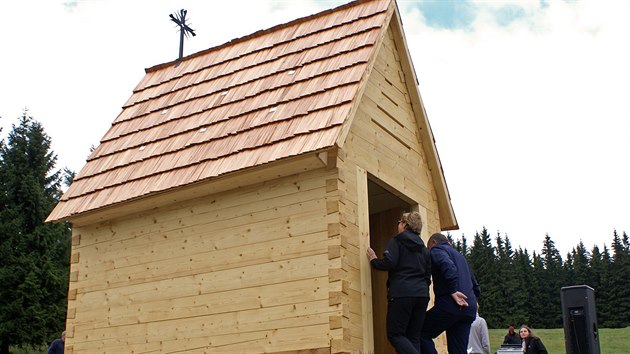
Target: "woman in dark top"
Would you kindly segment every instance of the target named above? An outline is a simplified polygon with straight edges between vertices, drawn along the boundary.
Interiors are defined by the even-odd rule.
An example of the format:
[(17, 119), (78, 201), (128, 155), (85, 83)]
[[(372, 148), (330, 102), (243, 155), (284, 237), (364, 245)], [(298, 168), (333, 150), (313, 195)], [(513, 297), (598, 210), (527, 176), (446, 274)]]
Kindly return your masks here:
[(398, 223), (398, 234), (389, 240), (382, 258), (378, 259), (372, 247), (367, 249), (367, 257), (374, 268), (378, 270), (388, 271), (387, 287), (388, 291), (387, 332), (388, 339), (399, 354), (411, 354), (420, 353), (420, 339), (429, 298), (429, 289), (431, 272), (430, 265), (430, 254), (420, 236), (420, 232), (422, 228), (422, 220), (419, 212), (404, 213)]
[(520, 336), (522, 340), (523, 352), (525, 354), (548, 354), (548, 353), (542, 341), (538, 337), (534, 336), (530, 328), (526, 325), (522, 325), (519, 332)]

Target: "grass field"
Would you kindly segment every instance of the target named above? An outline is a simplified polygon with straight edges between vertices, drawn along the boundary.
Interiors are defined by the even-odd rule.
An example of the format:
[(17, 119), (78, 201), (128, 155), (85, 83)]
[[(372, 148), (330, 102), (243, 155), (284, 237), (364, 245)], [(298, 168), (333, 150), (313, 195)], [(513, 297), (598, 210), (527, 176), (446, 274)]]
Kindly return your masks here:
[[(599, 329), (600, 341), (600, 350), (601, 354), (630, 354), (630, 327), (618, 329)], [(564, 335), (563, 328), (558, 329), (533, 329), (533, 333), (542, 340), (550, 354), (558, 354), (565, 353)], [(508, 329), (490, 329), (490, 335), (491, 353), (495, 353), (500, 346)]]
[[(600, 329), (600, 348), (601, 354), (630, 354), (630, 327), (618, 329)], [(549, 354), (560, 354), (565, 353), (564, 334), (563, 329), (532, 329), (536, 336), (540, 337), (547, 349)], [(491, 354), (494, 354), (500, 346), (507, 331), (506, 329), (489, 329), (491, 348)], [(15, 354), (32, 354), (45, 352), (45, 347), (37, 349), (30, 348), (26, 349), (11, 348), (11, 352)]]

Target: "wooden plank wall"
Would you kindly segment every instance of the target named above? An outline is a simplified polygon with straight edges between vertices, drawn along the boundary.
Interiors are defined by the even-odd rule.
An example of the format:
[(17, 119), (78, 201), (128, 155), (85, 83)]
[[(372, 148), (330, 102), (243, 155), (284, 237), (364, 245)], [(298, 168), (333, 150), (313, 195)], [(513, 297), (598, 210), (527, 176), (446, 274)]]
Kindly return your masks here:
[[(427, 219), (425, 223), (430, 233), (440, 231), (440, 226), (436, 193), (423, 148), (420, 142), (419, 128), (413, 114), (404, 79), (405, 79), (390, 28), (382, 45), (345, 145), (343, 151), (348, 161), (365, 169), (371, 174), (422, 206), (427, 210)], [(343, 168), (347, 171), (355, 171), (351, 168)]]
[(390, 28), (379, 53), (357, 112), (343, 147), (338, 153), (339, 185), (342, 209), (341, 218), (341, 229), (343, 253), (347, 257), (348, 268), (344, 275), (351, 286), (347, 301), (350, 305), (350, 317), (351, 341), (346, 348), (353, 352), (364, 351), (363, 345), (364, 333), (369, 336), (370, 331), (363, 328), (361, 299), (369, 296), (361, 297), (361, 258), (366, 256), (363, 248), (359, 249), (359, 233), (357, 215), (357, 206), (360, 198), (357, 183), (359, 177), (356, 172), (364, 170), (397, 190), (411, 200), (421, 206), (421, 212), (425, 215), (423, 237), (440, 231), (440, 225), (436, 193), (423, 148), (420, 142), (420, 136), (416, 120), (413, 114), (405, 82), (405, 78)]
[(146, 353), (150, 352), (239, 353), (285, 352), (290, 353), (331, 353), (331, 345), (348, 339), (349, 304), (339, 300), (350, 292), (342, 274), (346, 266), (340, 250), (338, 177), (335, 169), (320, 169), (214, 195), (99, 224), (74, 228), (66, 349), (69, 353)]

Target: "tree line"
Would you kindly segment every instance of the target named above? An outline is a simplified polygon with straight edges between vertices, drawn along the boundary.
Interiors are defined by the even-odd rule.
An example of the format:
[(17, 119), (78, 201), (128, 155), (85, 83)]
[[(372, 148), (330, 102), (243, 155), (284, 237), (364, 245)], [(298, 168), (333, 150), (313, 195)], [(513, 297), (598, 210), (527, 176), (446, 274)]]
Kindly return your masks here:
[(471, 246), (464, 235), (456, 240), (449, 234), (452, 245), (466, 257), (481, 287), (482, 294), (479, 300), (480, 315), (485, 318), (490, 328), (505, 328), (512, 323), (515, 327), (525, 323), (535, 328), (562, 328), (561, 288), (566, 286), (587, 285), (594, 289), (598, 323), (598, 327), (609, 328), (625, 327), (630, 325), (630, 247), (627, 233), (623, 232), (621, 237), (617, 231), (613, 232), (610, 249), (605, 244), (602, 250), (595, 244), (589, 251), (581, 241), (563, 258), (549, 235), (545, 236), (540, 254), (521, 248), (513, 249), (509, 237), (498, 234), (493, 238), (485, 228), (475, 234)]

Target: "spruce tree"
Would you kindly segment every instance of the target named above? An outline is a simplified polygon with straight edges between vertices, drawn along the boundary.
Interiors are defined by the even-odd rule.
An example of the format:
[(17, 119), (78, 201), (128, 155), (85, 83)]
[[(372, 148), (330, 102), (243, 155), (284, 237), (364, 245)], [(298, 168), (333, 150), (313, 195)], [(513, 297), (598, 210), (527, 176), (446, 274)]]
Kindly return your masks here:
[(613, 241), (612, 248), (614, 253), (612, 258), (609, 289), (610, 293), (608, 306), (610, 306), (611, 311), (609, 315), (608, 321), (611, 327), (624, 327), (630, 325), (630, 257), (627, 244), (627, 235), (624, 233), (625, 242), (622, 238), (620, 238), (616, 230), (613, 232)]
[(555, 247), (555, 244), (547, 233), (543, 242), (542, 255), (542, 259), (544, 266), (544, 270), (540, 276), (542, 290), (540, 296), (543, 301), (543, 311), (541, 319), (544, 328), (557, 328), (562, 326), (562, 313), (560, 301), (560, 291), (561, 287), (566, 285), (564, 279), (562, 265), (562, 259), (559, 252)]
[(470, 251), (467, 244), (467, 240), (464, 234), (463, 233), (461, 239), (453, 240), (451, 236), (450, 238), (450, 232), (449, 234), (448, 232), (447, 237), (451, 243), (454, 248), (467, 259), (469, 258), (469, 253)]
[(70, 229), (66, 223), (45, 225), (44, 221), (61, 195), (62, 172), (54, 169), (56, 157), (50, 149), (50, 139), (45, 133), (43, 127), (24, 112), (8, 136), (7, 142), (0, 149), (0, 285), (0, 354), (8, 354), (9, 346), (42, 345), (54, 339), (65, 326), (66, 301), (68, 284)]
[(608, 248), (605, 244), (602, 253), (602, 271), (600, 281), (603, 301), (598, 301), (596, 293), (596, 298), (598, 309), (598, 320), (600, 324), (600, 327), (611, 328), (613, 327), (611, 321), (615, 310), (612, 306), (611, 293), (611, 286), (613, 277), (612, 272), (612, 259)]
[(480, 312), (486, 320), (489, 327), (495, 328), (503, 324), (499, 321), (501, 316), (500, 309), (496, 306), (501, 300), (501, 292), (499, 280), (496, 276), (497, 268), (495, 252), (491, 242), (491, 237), (484, 226), (481, 233), (477, 232), (474, 237), (473, 244), (470, 251), (469, 263), (472, 270), (481, 287), (481, 295), (479, 300)]
[(604, 307), (608, 297), (607, 294), (607, 287), (604, 282), (607, 277), (607, 267), (604, 261), (603, 254), (597, 245), (594, 245), (591, 252), (591, 256), (589, 261), (588, 284), (594, 289), (597, 313), (598, 324), (602, 327), (606, 319), (603, 313)]
[(549, 297), (548, 294), (546, 274), (543, 258), (534, 251), (532, 255), (532, 266), (531, 277), (525, 291), (529, 291), (529, 299), (530, 309), (528, 325), (535, 328), (552, 328), (547, 314)]
[(519, 248), (514, 257), (514, 272), (516, 275), (516, 291), (513, 297), (514, 299), (511, 311), (511, 315), (508, 319), (508, 323), (517, 327), (523, 324), (531, 324), (531, 320), (536, 309), (534, 303), (537, 299), (536, 294), (532, 292), (535, 285), (534, 275), (532, 267), (532, 263), (527, 249)]
[(465, 256), (466, 257), (468, 257), (470, 250), (468, 246), (466, 237), (462, 233), (461, 244), (461, 254)]
[(566, 277), (566, 279), (570, 280), (575, 278), (574, 260), (574, 256), (576, 252), (574, 247), (572, 251), (567, 253), (565, 260), (563, 264), (563, 270)]
[(496, 276), (501, 295), (496, 305), (499, 316), (497, 319), (496, 328), (505, 328), (510, 324), (518, 323), (522, 322), (525, 316), (526, 310), (523, 305), (522, 288), (520, 288), (520, 275), (517, 271), (515, 260), (515, 254), (513, 250), (508, 236), (506, 234), (505, 239), (501, 238), (500, 234), (497, 234), (496, 240), (497, 260), (498, 266)]
[(582, 241), (580, 240), (578, 244), (573, 250), (572, 257), (573, 255), (573, 269), (574, 273), (572, 278), (567, 277), (567, 281), (566, 285), (587, 285), (592, 287), (592, 285), (588, 284), (589, 262), (589, 255), (587, 250)]

